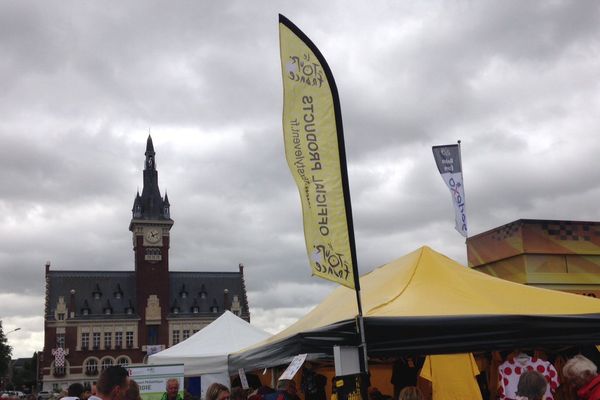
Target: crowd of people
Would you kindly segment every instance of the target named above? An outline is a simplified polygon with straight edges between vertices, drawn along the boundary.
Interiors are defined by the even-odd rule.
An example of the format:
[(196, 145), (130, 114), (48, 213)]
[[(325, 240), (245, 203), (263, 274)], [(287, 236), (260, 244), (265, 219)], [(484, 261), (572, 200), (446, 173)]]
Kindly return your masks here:
[[(90, 388), (85, 388), (81, 383), (75, 383), (70, 385), (66, 394), (61, 400), (142, 400), (138, 384), (128, 376), (127, 370), (120, 366), (112, 366), (105, 369), (101, 374), (96, 384)], [(215, 382), (206, 389), (205, 400), (301, 400), (297, 393), (296, 383), (292, 380), (279, 380), (275, 389), (264, 385), (248, 389), (235, 386), (231, 389), (224, 385)], [(581, 355), (576, 355), (563, 366), (563, 375), (576, 392), (579, 399), (584, 400), (600, 400), (600, 376), (596, 365), (589, 359)], [(516, 400), (546, 400), (544, 396), (548, 383), (547, 378), (536, 370), (532, 370), (523, 373), (520, 377), (516, 393)], [(160, 400), (184, 400), (179, 390), (179, 381), (175, 379), (169, 379), (166, 384), (165, 393)], [(394, 400), (426, 400), (419, 387), (409, 386), (402, 389)]]

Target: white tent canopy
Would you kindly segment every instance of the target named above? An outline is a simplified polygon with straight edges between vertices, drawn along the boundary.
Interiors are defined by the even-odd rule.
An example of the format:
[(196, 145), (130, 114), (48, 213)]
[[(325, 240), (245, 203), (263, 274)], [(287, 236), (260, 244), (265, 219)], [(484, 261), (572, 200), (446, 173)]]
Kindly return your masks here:
[(184, 376), (197, 376), (205, 374), (228, 372), (228, 354), (235, 352), (252, 345), (271, 336), (270, 334), (249, 324), (229, 311), (225, 311), (221, 316), (192, 336), (174, 346), (152, 355), (148, 359), (148, 364), (161, 364), (184, 363)]

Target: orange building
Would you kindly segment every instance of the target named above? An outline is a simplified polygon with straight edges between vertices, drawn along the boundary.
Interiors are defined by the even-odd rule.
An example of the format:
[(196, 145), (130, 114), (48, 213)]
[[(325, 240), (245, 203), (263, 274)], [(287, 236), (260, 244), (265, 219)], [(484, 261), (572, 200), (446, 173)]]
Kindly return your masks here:
[(468, 266), (494, 276), (511, 281), (534, 286), (570, 292), (600, 298), (600, 222), (521, 219), (474, 236), (467, 239)]

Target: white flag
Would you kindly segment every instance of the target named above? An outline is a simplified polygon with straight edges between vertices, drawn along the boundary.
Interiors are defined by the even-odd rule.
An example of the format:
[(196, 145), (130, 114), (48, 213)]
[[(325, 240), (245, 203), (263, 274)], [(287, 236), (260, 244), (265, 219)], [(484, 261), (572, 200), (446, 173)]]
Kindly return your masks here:
[(454, 145), (434, 146), (432, 148), (434, 157), (439, 171), (444, 181), (450, 190), (455, 211), (455, 228), (463, 237), (468, 237), (466, 212), (465, 205), (465, 196), (463, 183), (462, 166), (460, 160), (460, 148), (458, 144), (452, 144)]

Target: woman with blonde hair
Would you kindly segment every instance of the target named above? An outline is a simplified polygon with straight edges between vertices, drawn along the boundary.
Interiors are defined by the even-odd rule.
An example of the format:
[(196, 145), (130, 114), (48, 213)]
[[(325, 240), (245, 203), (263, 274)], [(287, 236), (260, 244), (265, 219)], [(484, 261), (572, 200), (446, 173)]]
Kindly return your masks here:
[(399, 395), (398, 400), (424, 400), (424, 397), (420, 389), (414, 386), (407, 386), (400, 391)]
[(208, 388), (206, 392), (206, 400), (229, 400), (230, 394), (229, 388), (219, 383), (212, 383)]

